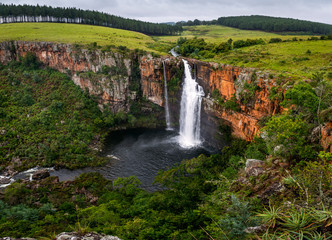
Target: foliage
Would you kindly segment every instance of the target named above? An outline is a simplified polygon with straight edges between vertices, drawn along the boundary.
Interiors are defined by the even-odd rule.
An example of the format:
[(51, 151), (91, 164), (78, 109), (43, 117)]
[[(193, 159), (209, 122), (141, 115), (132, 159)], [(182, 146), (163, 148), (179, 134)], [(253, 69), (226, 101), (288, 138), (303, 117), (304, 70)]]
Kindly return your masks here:
[[(54, 166), (72, 168), (85, 166), (98, 165), (104, 161), (90, 147), (96, 136), (101, 136), (103, 124), (99, 125), (95, 124), (96, 119), (102, 118), (102, 114), (95, 103), (92, 98), (83, 92), (64, 74), (48, 69), (42, 70), (35, 67), (41, 65), (36, 62), (35, 56), (28, 53), (22, 60), (22, 62), (14, 62), (10, 65), (4, 68), (0, 73), (0, 82), (3, 87), (1, 92), (2, 104), (2, 112), (1, 125), (6, 130), (4, 134), (0, 135), (0, 165), (5, 166), (9, 164), (12, 158), (17, 158), (19, 163), (15, 167), (22, 170), (36, 165), (45, 166)], [(13, 79), (19, 81), (20, 85), (12, 84)], [(35, 76), (42, 80), (36, 81)]]
[(231, 110), (236, 112), (240, 112), (241, 110), (240, 105), (238, 103), (235, 95), (234, 94), (231, 98), (231, 99), (225, 101), (223, 105), (226, 108), (224, 109)]
[(238, 40), (233, 42), (233, 47), (235, 48), (239, 48), (251, 46), (262, 44), (265, 44), (265, 41), (264, 40), (260, 38), (261, 39), (252, 39), (242, 40)]
[(264, 129), (265, 134), (264, 139), (267, 145), (269, 153), (273, 155), (283, 157), (289, 159), (311, 159), (315, 157), (314, 147), (312, 145), (309, 141), (308, 138), (310, 130), (310, 126), (304, 121), (299, 117), (293, 117), (286, 115), (282, 115), (271, 118)]
[(253, 218), (253, 214), (250, 210), (250, 206), (248, 202), (244, 202), (239, 200), (236, 196), (232, 195), (231, 198), (231, 203), (226, 213), (222, 217), (219, 223), (220, 228), (225, 232), (227, 232), (227, 238), (221, 238), (224, 239), (245, 239), (247, 234), (244, 230), (248, 227), (255, 226), (256, 222)]
[(253, 15), (251, 16), (227, 17), (222, 17), (218, 18), (217, 23), (221, 25), (243, 29), (254, 30), (261, 30), (271, 32), (308, 32), (312, 34), (328, 34), (332, 32), (332, 25), (308, 21), (286, 18), (273, 17), (265, 16)]
[(319, 104), (319, 100), (315, 93), (315, 92), (309, 84), (303, 82), (299, 82), (290, 89), (286, 91), (285, 96), (284, 94), (285, 99), (282, 105), (286, 107), (295, 106), (296, 106), (296, 110), (305, 113), (311, 113), (313, 115), (317, 112), (318, 104)]

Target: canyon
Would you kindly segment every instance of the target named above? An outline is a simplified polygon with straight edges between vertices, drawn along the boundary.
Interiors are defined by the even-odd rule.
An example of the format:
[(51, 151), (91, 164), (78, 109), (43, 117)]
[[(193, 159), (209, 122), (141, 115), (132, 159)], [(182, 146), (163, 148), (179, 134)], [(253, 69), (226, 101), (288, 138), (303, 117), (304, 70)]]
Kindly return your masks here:
[[(150, 54), (119, 50), (105, 51), (101, 49), (85, 49), (83, 46), (45, 42), (33, 42), (13, 41), (0, 43), (0, 63), (5, 64), (24, 56), (29, 52), (33, 52), (39, 61), (49, 67), (68, 74), (73, 79), (74, 83), (95, 96), (101, 109), (108, 107), (115, 113), (121, 111), (129, 112), (131, 102), (142, 97), (160, 106), (165, 106), (164, 87), (164, 73), (163, 62), (165, 66), (166, 79), (169, 85), (172, 81), (172, 86), (169, 90), (170, 108), (173, 123), (178, 121), (183, 69), (182, 59), (187, 60), (199, 85), (203, 87), (205, 94), (202, 103), (202, 137), (210, 140), (218, 138), (218, 135), (223, 135), (218, 130), (219, 124), (225, 124), (229, 126), (233, 135), (246, 140), (253, 140), (260, 129), (260, 121), (284, 110), (279, 106), (280, 100), (271, 100), (269, 94), (272, 87), (277, 87), (276, 79), (269, 72), (258, 71), (254, 69), (237, 67), (215, 63), (210, 63), (192, 59), (168, 56), (154, 57)], [(222, 101), (231, 101), (234, 97), (241, 110), (236, 111), (222, 107), (212, 95), (217, 92)], [(327, 123), (322, 131), (323, 137), (322, 141), (324, 148), (332, 151), (331, 144), (331, 123)], [(244, 87), (250, 84), (256, 88), (247, 102), (241, 101), (241, 95), (249, 91)]]

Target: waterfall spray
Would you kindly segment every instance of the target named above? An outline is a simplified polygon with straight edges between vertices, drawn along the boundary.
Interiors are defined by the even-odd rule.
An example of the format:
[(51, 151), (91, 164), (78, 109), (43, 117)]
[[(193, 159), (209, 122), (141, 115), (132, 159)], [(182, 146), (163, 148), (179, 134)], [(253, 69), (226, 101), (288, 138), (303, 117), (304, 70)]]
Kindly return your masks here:
[(165, 66), (165, 62), (163, 60), (163, 65), (164, 81), (164, 88), (165, 104), (165, 112), (166, 126), (167, 126), (166, 130), (173, 130), (171, 126), (170, 114), (168, 100), (168, 96), (167, 81), (166, 70)]
[(187, 148), (195, 147), (201, 143), (200, 136), (200, 127), (201, 107), (202, 97), (205, 95), (203, 89), (196, 81), (192, 76), (191, 72), (191, 68), (187, 61), (183, 60), (185, 68), (185, 76), (181, 100), (180, 119), (180, 132), (179, 143), (182, 147)]

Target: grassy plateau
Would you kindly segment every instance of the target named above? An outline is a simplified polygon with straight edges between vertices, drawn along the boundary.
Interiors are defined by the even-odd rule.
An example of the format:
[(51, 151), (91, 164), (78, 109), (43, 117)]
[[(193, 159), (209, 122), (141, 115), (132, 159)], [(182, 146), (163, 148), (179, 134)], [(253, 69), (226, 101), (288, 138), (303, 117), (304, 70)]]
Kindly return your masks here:
[(135, 48), (152, 51), (147, 48), (147, 44), (150, 44), (154, 42), (152, 38), (144, 34), (136, 32), (112, 28), (88, 25), (54, 23), (15, 23), (13, 24), (0, 24), (0, 42), (12, 40), (31, 41), (47, 41), (61, 43), (89, 44), (95, 42), (101, 46), (111, 45), (118, 46), (125, 46), (130, 49), (135, 49)]

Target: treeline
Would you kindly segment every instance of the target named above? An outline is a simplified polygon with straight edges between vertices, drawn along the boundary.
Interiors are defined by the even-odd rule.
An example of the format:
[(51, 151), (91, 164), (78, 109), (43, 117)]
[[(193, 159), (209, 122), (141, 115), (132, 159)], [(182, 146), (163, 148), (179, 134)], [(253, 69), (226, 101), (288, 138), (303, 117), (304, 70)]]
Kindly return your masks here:
[(204, 59), (213, 58), (217, 54), (227, 52), (233, 49), (257, 45), (267, 44), (263, 39), (252, 39), (232, 41), (234, 40), (229, 39), (225, 42), (217, 43), (208, 43), (202, 38), (197, 38), (189, 39), (180, 37), (177, 42), (176, 52), (185, 57), (199, 58), (206, 58)]
[(332, 25), (309, 21), (286, 18), (264, 16), (256, 15), (250, 16), (243, 16), (225, 17), (221, 17), (216, 20), (208, 21), (201, 21), (197, 19), (183, 23), (184, 22), (180, 22), (175, 25), (179, 26), (183, 26), (206, 25), (221, 25), (236, 28), (247, 30), (259, 30), (269, 32), (293, 32), (307, 34), (323, 34), (327, 35), (332, 33)]
[(63, 8), (59, 7), (55, 8), (48, 6), (16, 5), (6, 5), (0, 3), (0, 23), (25, 22), (54, 22), (75, 23), (96, 25), (109, 27), (135, 31), (151, 35), (174, 35), (182, 31), (182, 26), (173, 26), (165, 24), (150, 23), (137, 20), (129, 19), (100, 12), (73, 8)]
[[(293, 39), (288, 39), (284, 40), (280, 38), (272, 38), (268, 41), (266, 41), (261, 38), (257, 39), (253, 39), (239, 40), (233, 41), (230, 37), (226, 42), (216, 43), (211, 43), (205, 42), (204, 38), (200, 38), (194, 37), (196, 38), (190, 39), (180, 37), (177, 41), (177, 45), (176, 52), (182, 56), (194, 58), (199, 59), (206, 59), (213, 58), (215, 55), (228, 52), (234, 49), (240, 49), (238, 48), (248, 47), (256, 45), (262, 45), (271, 43), (288, 42), (304, 41), (303, 39), (299, 39), (296, 37), (291, 38)], [(327, 36), (323, 35), (320, 37), (313, 36), (307, 39), (307, 41), (328, 40), (332, 40), (332, 34)]]

